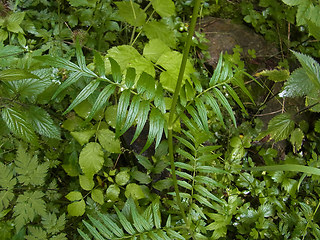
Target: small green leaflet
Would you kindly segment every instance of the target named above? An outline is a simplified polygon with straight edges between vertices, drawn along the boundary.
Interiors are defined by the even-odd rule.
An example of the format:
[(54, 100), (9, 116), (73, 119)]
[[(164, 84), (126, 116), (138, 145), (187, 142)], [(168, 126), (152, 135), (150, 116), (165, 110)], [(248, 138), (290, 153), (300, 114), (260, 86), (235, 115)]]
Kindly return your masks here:
[(140, 96), (136, 95), (132, 98), (132, 99), (127, 116), (126, 120), (123, 127), (121, 129), (119, 134), (120, 136), (126, 132), (133, 124), (138, 114), (141, 98), (140, 100)]
[(149, 124), (150, 124), (149, 128), (149, 132), (146, 144), (145, 145), (141, 152), (141, 153), (145, 151), (148, 147), (149, 148), (155, 138), (156, 138), (156, 142), (155, 147), (156, 149), (160, 142), (162, 137), (165, 120), (161, 112), (157, 109), (153, 108), (151, 111), (149, 119)]
[(86, 120), (86, 121), (90, 121), (97, 112), (105, 106), (108, 102), (109, 97), (113, 94), (116, 88), (116, 85), (109, 84), (109, 85), (104, 88), (100, 93), (91, 109), (90, 113)]
[(98, 87), (100, 83), (100, 81), (96, 79), (96, 80), (91, 81), (78, 95), (69, 106), (66, 111), (62, 114), (65, 114), (69, 112), (76, 106), (80, 103), (88, 98)]
[(48, 55), (46, 56), (38, 56), (34, 57), (34, 58), (51, 66), (57, 67), (60, 68), (64, 68), (73, 72), (80, 72), (82, 71), (80, 67), (73, 63), (60, 57), (53, 57)]
[(212, 90), (215, 96), (225, 108), (229, 114), (235, 126), (237, 126), (235, 117), (232, 109), (228, 101), (218, 88), (213, 88)]
[(111, 64), (111, 68), (113, 79), (115, 83), (120, 83), (122, 79), (122, 76), (120, 66), (113, 58), (109, 57), (109, 60)]
[(211, 107), (217, 116), (217, 117), (219, 120), (223, 125), (225, 128), (225, 126), (222, 114), (220, 108), (218, 104), (214, 98), (211, 93), (206, 92), (205, 94), (204, 92), (204, 96), (207, 102)]
[(127, 69), (125, 80), (125, 84), (129, 89), (132, 88), (133, 84), (134, 86), (136, 76), (136, 72), (135, 68), (131, 68), (131, 67)]
[(100, 77), (104, 77), (105, 75), (105, 64), (102, 57), (100, 53), (96, 51), (94, 51), (94, 57), (95, 67)]
[(86, 205), (84, 201), (81, 193), (77, 191), (73, 191), (66, 195), (66, 197), (67, 199), (73, 202), (68, 205), (67, 209), (70, 216), (82, 216), (85, 212), (85, 207)]
[(295, 153), (301, 149), (303, 140), (304, 139), (304, 135), (301, 129), (300, 128), (296, 128), (291, 134), (290, 141), (293, 146), (293, 152), (295, 152)]
[(124, 122), (126, 118), (127, 112), (128, 107), (130, 103), (130, 98), (131, 94), (129, 89), (123, 91), (119, 99), (118, 107), (117, 111), (116, 126), (116, 137), (117, 139), (120, 135), (120, 131)]
[(84, 147), (80, 153), (79, 158), (79, 163), (82, 170), (84, 174), (90, 175), (94, 175), (95, 174), (102, 168), (104, 161), (104, 154), (100, 145), (100, 144), (94, 142), (90, 142)]
[(68, 78), (62, 83), (52, 97), (52, 99), (55, 99), (60, 92), (61, 92), (69, 86), (77, 81), (83, 76), (84, 76), (82, 72), (78, 72), (78, 71), (76, 72), (72, 72)]
[(100, 129), (97, 131), (97, 135), (99, 142), (103, 148), (107, 151), (111, 153), (121, 153), (120, 144), (120, 140), (115, 138), (115, 133), (112, 131), (108, 129)]
[(7, 18), (5, 22), (6, 24), (7, 29), (12, 32), (17, 33), (24, 33), (23, 29), (20, 26), (24, 18), (25, 14), (25, 12), (13, 12), (15, 13), (11, 13)]

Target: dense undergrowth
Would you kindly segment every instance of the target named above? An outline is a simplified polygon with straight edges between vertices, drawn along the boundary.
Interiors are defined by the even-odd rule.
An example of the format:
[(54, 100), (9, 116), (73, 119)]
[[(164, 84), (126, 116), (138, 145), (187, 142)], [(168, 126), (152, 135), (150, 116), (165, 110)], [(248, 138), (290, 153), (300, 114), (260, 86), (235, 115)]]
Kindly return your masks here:
[[(319, 141), (320, 123), (318, 119), (320, 82), (320, 39), (319, 2), (310, 0), (253, 0), (239, 1), (217, 0), (213, 1), (131, 0), (125, 1), (79, 0), (22, 0), (0, 2), (0, 161), (0, 239), (244, 239), (320, 239), (319, 216)], [(211, 72), (205, 63), (208, 56), (205, 36), (199, 29), (193, 33), (197, 18), (208, 16), (228, 18), (245, 23), (274, 44), (280, 51), (265, 68), (253, 67), (241, 58), (241, 48), (236, 46), (233, 53), (222, 53), (216, 67)], [(271, 98), (282, 105), (270, 121), (261, 120)], [(251, 63), (255, 58), (255, 51), (250, 49)]]

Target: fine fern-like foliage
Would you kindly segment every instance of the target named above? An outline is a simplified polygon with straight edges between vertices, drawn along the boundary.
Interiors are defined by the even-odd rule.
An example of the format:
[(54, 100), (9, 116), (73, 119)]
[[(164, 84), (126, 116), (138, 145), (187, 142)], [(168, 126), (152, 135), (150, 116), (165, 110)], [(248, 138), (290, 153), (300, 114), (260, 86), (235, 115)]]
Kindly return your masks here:
[[(66, 239), (66, 234), (60, 232), (64, 230), (65, 220), (65, 214), (58, 216), (47, 207), (47, 201), (52, 201), (57, 200), (61, 196), (56, 192), (57, 188), (56, 182), (46, 183), (46, 179), (48, 172), (49, 162), (40, 163), (37, 155), (33, 155), (32, 152), (28, 152), (27, 148), (21, 144), (19, 144), (15, 161), (10, 164), (0, 163), (0, 210), (2, 213), (2, 221), (6, 221), (14, 223), (16, 232), (26, 232), (24, 235), (26, 239), (45, 239), (49, 238), (56, 239)], [(8, 235), (2, 235), (1, 239), (7, 239)], [(47, 184), (48, 190), (43, 188)], [(39, 220), (41, 218), (41, 224)]]
[[(165, 225), (162, 222), (161, 207), (159, 199), (155, 199), (144, 211), (140, 212), (136, 204), (131, 197), (129, 198), (126, 203), (122, 211), (120, 211), (115, 205), (114, 208), (117, 215), (103, 214), (98, 211), (96, 216), (87, 215), (91, 223), (84, 220), (82, 221), (92, 236), (97, 240), (108, 239), (160, 239), (167, 239), (165, 240), (174, 239), (180, 239), (182, 240), (187, 239), (179, 233), (179, 228), (183, 228), (183, 225), (173, 225), (171, 221), (171, 215), (167, 217)], [(92, 239), (85, 233), (82, 230), (78, 229), (79, 234), (86, 240)]]

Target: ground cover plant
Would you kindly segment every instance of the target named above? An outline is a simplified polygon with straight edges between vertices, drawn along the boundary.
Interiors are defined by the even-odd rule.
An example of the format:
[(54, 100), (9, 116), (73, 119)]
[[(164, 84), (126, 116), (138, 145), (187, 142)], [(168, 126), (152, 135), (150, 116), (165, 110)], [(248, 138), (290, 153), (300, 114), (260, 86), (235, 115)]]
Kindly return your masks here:
[[(255, 0), (237, 1), (217, 0), (213, 1), (131, 0), (126, 1), (76, 0), (0, 1), (0, 161), (0, 239), (268, 239), (320, 239), (319, 218), (319, 141), (320, 123), (318, 119), (319, 105), (320, 73), (319, 56), (320, 52), (319, 35), (320, 23), (317, 16), (320, 6), (318, 2), (309, 0)], [(279, 53), (265, 69), (251, 66), (241, 58), (241, 48), (237, 45), (232, 53), (221, 53), (218, 63), (212, 70), (206, 66), (206, 39), (200, 28), (196, 30), (197, 19), (207, 16), (230, 17), (246, 24), (277, 46)], [(281, 103), (281, 110), (267, 123), (259, 118), (271, 98)], [(253, 63), (256, 51), (252, 49), (249, 54)], [(290, 103), (296, 99), (304, 104), (297, 105)], [(280, 84), (280, 92), (275, 90)]]

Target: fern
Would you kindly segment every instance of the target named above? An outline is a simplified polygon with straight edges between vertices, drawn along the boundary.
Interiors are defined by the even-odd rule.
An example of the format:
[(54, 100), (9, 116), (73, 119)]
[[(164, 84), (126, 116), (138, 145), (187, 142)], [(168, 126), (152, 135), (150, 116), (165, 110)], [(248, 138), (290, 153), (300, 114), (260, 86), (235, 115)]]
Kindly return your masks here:
[[(95, 53), (97, 74), (88, 69), (84, 60), (84, 56), (78, 42), (76, 45), (76, 52), (78, 65), (75, 64), (62, 58), (56, 58), (48, 56), (37, 57), (41, 60), (52, 66), (59, 67), (63, 67), (71, 71), (69, 78), (61, 84), (52, 98), (56, 98), (61, 92), (72, 84), (78, 81), (84, 76), (92, 80), (76, 97), (63, 114), (65, 114), (69, 112), (99, 89), (101, 90), (93, 105), (93, 106), (86, 120), (90, 121), (97, 112), (106, 106), (111, 95), (116, 94), (119, 90), (119, 97), (117, 110), (116, 127), (116, 137), (120, 137), (123, 134), (132, 126), (136, 123), (136, 130), (131, 143), (135, 141), (141, 133), (148, 120), (149, 120), (149, 132), (147, 141), (142, 151), (143, 153), (156, 139), (156, 146), (159, 145), (165, 126), (165, 120), (164, 116), (165, 110), (165, 106), (163, 94), (163, 89), (160, 82), (157, 83), (152, 76), (144, 72), (142, 72), (137, 82), (136, 71), (132, 68), (128, 68), (125, 76), (123, 76), (119, 64), (113, 58), (109, 57), (111, 67), (112, 79), (105, 76), (106, 71), (103, 60), (99, 53)], [(100, 88), (102, 81), (106, 86)]]
[[(232, 98), (239, 106), (246, 115), (247, 113), (242, 102), (237, 94), (230, 85), (231, 83), (237, 86), (253, 101), (252, 96), (246, 88), (241, 78), (240, 73), (234, 74), (231, 65), (227, 62), (223, 61), (223, 55), (221, 54), (216, 68), (209, 82), (209, 88), (204, 90), (200, 87), (197, 79), (195, 79), (193, 84), (186, 83), (181, 90), (180, 99), (180, 103), (182, 106), (180, 109), (180, 116), (189, 129), (199, 128), (205, 131), (208, 131), (208, 125), (207, 108), (210, 107), (216, 115), (219, 121), (225, 126), (222, 111), (220, 106), (221, 104), (230, 116), (234, 125), (236, 126), (236, 120), (232, 108), (226, 95), (230, 95)], [(191, 115), (192, 119), (187, 118), (185, 114), (181, 111), (184, 109)]]
[(217, 145), (215, 146), (203, 146), (202, 143), (208, 139), (208, 135), (203, 132), (187, 131), (183, 131), (185, 136), (184, 138), (177, 136), (176, 137), (182, 145), (181, 147), (177, 149), (177, 153), (181, 156), (180, 161), (176, 161), (175, 165), (177, 169), (176, 173), (180, 178), (178, 184), (184, 191), (183, 197), (187, 197), (190, 209), (194, 209), (201, 217), (206, 218), (199, 205), (203, 205), (212, 209), (216, 208), (215, 204), (224, 205), (226, 202), (212, 194), (216, 189), (225, 187), (218, 181), (218, 175), (223, 174), (228, 174), (228, 172), (216, 167), (217, 163), (217, 159), (221, 154), (214, 152), (222, 146)]
[[(1, 221), (12, 221), (17, 232), (21, 231), (26, 232), (24, 235), (26, 239), (46, 239), (48, 238), (66, 240), (66, 235), (60, 232), (64, 230), (65, 220), (64, 214), (58, 217), (56, 214), (51, 212), (55, 206), (52, 201), (57, 200), (61, 196), (56, 192), (57, 186), (54, 181), (48, 184), (49, 191), (44, 191), (43, 186), (45, 186), (49, 167), (49, 162), (42, 163), (38, 160), (38, 156), (27, 150), (26, 146), (19, 144), (17, 149), (16, 158), (12, 163), (7, 165), (0, 163), (0, 211), (7, 214)], [(50, 200), (50, 208), (47, 203), (48, 199)], [(43, 220), (41, 224), (39, 220)]]
[[(84, 220), (82, 221), (92, 236), (97, 240), (108, 239), (160, 239), (185, 239), (185, 237), (179, 233), (183, 227), (183, 225), (178, 225), (172, 226), (170, 214), (168, 217), (164, 226), (162, 223), (162, 219), (160, 209), (161, 208), (159, 199), (154, 200), (142, 213), (139, 212), (137, 206), (131, 198), (129, 198), (126, 203), (122, 211), (120, 211), (115, 205), (114, 207), (116, 215), (97, 213), (97, 217), (87, 215), (91, 223)], [(78, 228), (79, 235), (80, 234), (84, 240), (92, 239), (88, 235)]]

